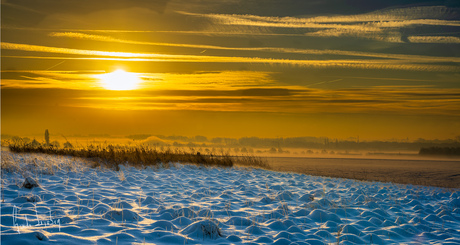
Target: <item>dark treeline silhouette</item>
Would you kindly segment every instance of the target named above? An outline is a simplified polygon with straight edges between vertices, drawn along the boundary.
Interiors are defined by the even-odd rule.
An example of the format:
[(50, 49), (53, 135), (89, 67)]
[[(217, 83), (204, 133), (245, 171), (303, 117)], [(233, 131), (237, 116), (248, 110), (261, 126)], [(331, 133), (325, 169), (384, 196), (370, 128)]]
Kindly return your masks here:
[(426, 148), (421, 148), (419, 152), (420, 155), (434, 155), (453, 156), (460, 156), (460, 147), (430, 147)]

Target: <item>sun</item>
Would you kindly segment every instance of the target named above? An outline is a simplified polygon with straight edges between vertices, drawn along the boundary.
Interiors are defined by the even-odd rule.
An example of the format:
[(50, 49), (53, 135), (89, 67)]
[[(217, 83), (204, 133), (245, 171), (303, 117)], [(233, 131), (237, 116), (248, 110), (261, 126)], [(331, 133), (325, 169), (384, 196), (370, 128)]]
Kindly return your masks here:
[(100, 80), (101, 84), (105, 89), (110, 90), (132, 90), (137, 89), (140, 83), (141, 83), (141, 79), (139, 78), (138, 74), (124, 71), (125, 70), (119, 69), (115, 71), (110, 73), (108, 73), (95, 76)]

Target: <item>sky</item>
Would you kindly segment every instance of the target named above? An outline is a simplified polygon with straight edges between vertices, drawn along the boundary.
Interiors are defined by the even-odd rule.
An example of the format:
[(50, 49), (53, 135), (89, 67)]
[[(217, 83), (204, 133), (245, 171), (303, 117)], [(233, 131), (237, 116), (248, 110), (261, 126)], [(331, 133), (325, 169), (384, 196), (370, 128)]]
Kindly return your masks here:
[(340, 138), (359, 137), (364, 140), (413, 139), (448, 139), (460, 136), (460, 5), (459, 1), (388, 0), (384, 1), (346, 0), (224, 0), (220, 1), (200, 0), (66, 0), (1, 0), (1, 134), (22, 135), (42, 134), (46, 128), (53, 134), (70, 135), (106, 134), (115, 135), (149, 134), (221, 137), (287, 137), (306, 136)]

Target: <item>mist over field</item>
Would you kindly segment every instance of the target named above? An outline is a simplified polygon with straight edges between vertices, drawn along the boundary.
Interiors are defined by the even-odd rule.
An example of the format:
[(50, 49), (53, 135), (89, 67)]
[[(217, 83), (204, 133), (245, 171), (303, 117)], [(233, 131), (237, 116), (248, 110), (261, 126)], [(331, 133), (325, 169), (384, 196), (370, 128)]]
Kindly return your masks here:
[[(353, 137), (342, 139), (323, 137), (283, 137), (271, 138), (249, 137), (234, 138), (224, 137), (208, 137), (200, 135), (192, 136), (182, 136), (174, 135), (170, 136), (160, 135), (142, 134), (118, 136), (113, 136), (106, 134), (72, 135), (67, 137), (62, 134), (54, 134), (52, 131), (51, 136), (52, 140), (58, 142), (60, 146), (64, 141), (69, 141), (76, 145), (102, 145), (107, 144), (134, 145), (145, 145), (164, 148), (193, 148), (205, 153), (221, 151), (225, 151), (235, 155), (246, 154), (266, 154), (266, 156), (283, 154), (287, 156), (290, 155), (300, 155), (304, 156), (313, 155), (328, 155), (333, 158), (334, 154), (344, 156), (348, 155), (353, 156), (368, 155), (376, 157), (380, 155), (401, 155), (399, 156), (423, 154), (420, 149), (440, 148), (453, 149), (460, 147), (460, 135), (453, 139), (437, 140), (428, 140), (420, 138), (415, 140), (403, 139), (377, 140), (360, 140), (359, 137)], [(35, 139), (40, 142), (44, 142), (43, 135), (38, 134), (34, 136), (25, 136), (1, 135), (5, 145), (9, 142), (29, 142)], [(458, 152), (453, 151), (452, 153), (446, 152), (437, 152), (428, 153), (425, 155), (451, 156), (453, 157), (458, 156)]]

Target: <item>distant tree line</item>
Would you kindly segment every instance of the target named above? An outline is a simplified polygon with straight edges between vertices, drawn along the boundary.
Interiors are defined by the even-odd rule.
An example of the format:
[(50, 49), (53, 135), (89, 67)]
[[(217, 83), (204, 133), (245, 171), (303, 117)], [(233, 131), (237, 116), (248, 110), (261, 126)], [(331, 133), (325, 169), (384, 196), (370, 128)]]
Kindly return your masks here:
[[(380, 151), (420, 151), (420, 154), (434, 154), (434, 152), (445, 152), (441, 154), (453, 155), (460, 147), (460, 136), (454, 139), (440, 140), (432, 140), (418, 139), (413, 141), (405, 140), (373, 141), (361, 141), (357, 138), (341, 139), (322, 137), (284, 137), (271, 138), (249, 137), (235, 138), (219, 137), (209, 138), (201, 135), (193, 136), (173, 136), (142, 134), (124, 136), (133, 140), (145, 140), (153, 136), (170, 143), (155, 143), (163, 146), (188, 147), (232, 148), (244, 152), (263, 148), (275, 153), (287, 153), (287, 148), (295, 148), (309, 150), (328, 151), (355, 151), (364, 150), (371, 151), (375, 150)], [(8, 139), (13, 142), (26, 144), (30, 143), (35, 144), (39, 143), (28, 138), (21, 138), (16, 136), (2, 135), (2, 139)], [(44, 146), (57, 146), (58, 142), (52, 140), (48, 131), (45, 131)]]
[(453, 156), (460, 156), (460, 147), (429, 147), (425, 148), (421, 148), (419, 152), (420, 155), (434, 155)]
[(418, 151), (422, 148), (437, 147), (460, 147), (460, 138), (444, 140), (432, 140), (418, 139), (414, 141), (360, 141), (356, 138), (345, 140), (333, 139), (325, 137), (289, 137), (285, 138), (281, 137), (275, 138), (244, 137), (240, 138), (227, 138), (223, 137), (209, 138), (202, 136), (194, 136), (190, 137), (184, 136), (170, 136), (156, 135), (159, 139), (175, 141), (173, 146), (186, 146), (190, 147), (205, 146), (235, 148), (267, 148), (274, 152), (282, 152), (284, 148), (295, 148), (316, 149), (321, 150), (325, 149), (332, 150), (378, 150), (401, 151)]

